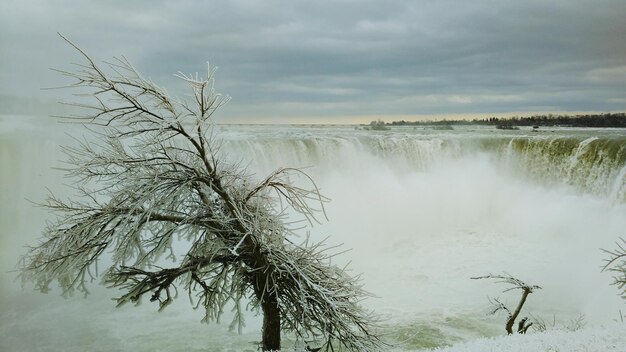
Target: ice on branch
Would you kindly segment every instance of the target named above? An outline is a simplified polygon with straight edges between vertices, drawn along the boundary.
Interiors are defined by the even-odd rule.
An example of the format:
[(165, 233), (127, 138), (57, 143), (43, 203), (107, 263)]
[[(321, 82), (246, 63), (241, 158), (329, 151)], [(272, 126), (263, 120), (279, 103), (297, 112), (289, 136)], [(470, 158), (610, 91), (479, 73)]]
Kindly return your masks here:
[[(59, 217), (45, 229), (43, 239), (22, 257), (19, 266), (23, 282), (32, 282), (44, 293), (56, 280), (64, 293), (89, 292), (87, 284), (99, 277), (106, 286), (120, 290), (117, 305), (148, 299), (164, 309), (177, 297), (188, 296), (195, 306), (203, 309), (205, 322), (218, 321), (226, 307), (235, 306), (235, 315), (230, 327), (240, 329), (244, 323), (244, 309), (263, 314), (262, 350), (278, 350), (281, 346), (281, 332), (288, 332), (328, 351), (340, 347), (354, 351), (374, 351), (384, 345), (376, 334), (376, 318), (358, 304), (367, 294), (357, 279), (331, 262), (335, 249), (307, 239), (298, 245), (296, 234), (285, 214), (295, 213), (310, 224), (317, 222), (326, 201), (311, 178), (299, 169), (282, 168), (259, 182), (222, 158), (212, 126), (212, 115), (230, 99), (214, 90), (215, 68), (208, 67), (207, 76), (177, 74), (191, 89), (190, 102), (170, 97), (165, 89), (145, 78), (124, 57), (99, 65), (77, 46), (63, 37), (80, 54), (83, 62), (73, 71), (58, 71), (75, 81), (68, 87), (75, 88), (91, 103), (76, 103), (85, 115), (68, 117), (73, 121), (86, 124), (94, 135), (73, 147), (66, 147), (68, 173), (76, 182), (77, 196), (65, 201), (53, 196), (44, 204)], [(187, 252), (177, 257), (173, 245), (183, 242), (189, 244)]]
[[(475, 280), (486, 279), (496, 280), (497, 283), (502, 283), (510, 286), (502, 292), (506, 292), (516, 290), (521, 290), (522, 294), (516, 308), (512, 311), (503, 303), (497, 298), (492, 299), (490, 300), (494, 308), (492, 309), (491, 314), (495, 314), (501, 311), (507, 312), (507, 319), (505, 325), (505, 329), (509, 335), (513, 334), (513, 329), (515, 322), (521, 311), (527, 299), (528, 295), (536, 290), (541, 289), (541, 287), (536, 285), (530, 285), (506, 273), (499, 275), (488, 274), (484, 276), (474, 277), (470, 278)], [(517, 332), (524, 335), (533, 324), (526, 316), (519, 321), (517, 328)]]

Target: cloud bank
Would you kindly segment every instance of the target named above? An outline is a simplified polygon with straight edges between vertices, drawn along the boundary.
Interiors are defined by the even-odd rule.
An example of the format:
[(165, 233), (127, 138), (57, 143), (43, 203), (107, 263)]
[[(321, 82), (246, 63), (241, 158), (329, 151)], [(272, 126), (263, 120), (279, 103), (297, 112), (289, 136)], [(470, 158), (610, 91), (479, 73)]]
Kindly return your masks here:
[(521, 1), (349, 1), (208, 1), (194, 0), (177, 3), (169, 1), (99, 1), (39, 0), (27, 1), (5, 0), (0, 8), (0, 94), (49, 98), (58, 98), (64, 91), (43, 92), (39, 89), (64, 83), (49, 67), (69, 68), (68, 63), (79, 60), (76, 54), (56, 36), (56, 32), (64, 33), (98, 60), (125, 54), (144, 73), (176, 94), (184, 95), (183, 86), (173, 78), (173, 73), (202, 71), (208, 61), (219, 66), (217, 89), (234, 97), (220, 115), (220, 122), (246, 122), (353, 121), (373, 116), (441, 115), (547, 111), (613, 111), (626, 110), (626, 3), (620, 0), (598, 2), (589, 0)]

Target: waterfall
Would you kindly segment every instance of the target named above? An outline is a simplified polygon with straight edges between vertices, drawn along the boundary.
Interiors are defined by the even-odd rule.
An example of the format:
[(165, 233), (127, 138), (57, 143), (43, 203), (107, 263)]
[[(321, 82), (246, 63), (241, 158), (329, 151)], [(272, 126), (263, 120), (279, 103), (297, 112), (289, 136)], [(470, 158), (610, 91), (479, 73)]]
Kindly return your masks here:
[(565, 131), (549, 134), (506, 135), (489, 133), (483, 129), (476, 131), (467, 131), (444, 134), (425, 130), (403, 130), (387, 132), (352, 130), (344, 127), (335, 129), (292, 127), (280, 132), (280, 127), (256, 127), (225, 129), (226, 135), (223, 145), (226, 153), (235, 160), (239, 159), (250, 165), (251, 169), (267, 171), (283, 166), (306, 167), (311, 166), (328, 170), (339, 165), (344, 169), (359, 172), (367, 172), (368, 165), (391, 167), (398, 171), (426, 171), (433, 167), (476, 154), (487, 154), (502, 168), (519, 177), (528, 178), (548, 186), (560, 184), (574, 187), (580, 191), (602, 197), (608, 197), (617, 202), (625, 202), (626, 179), (622, 170), (626, 165), (626, 139), (625, 135), (609, 136), (570, 135)]

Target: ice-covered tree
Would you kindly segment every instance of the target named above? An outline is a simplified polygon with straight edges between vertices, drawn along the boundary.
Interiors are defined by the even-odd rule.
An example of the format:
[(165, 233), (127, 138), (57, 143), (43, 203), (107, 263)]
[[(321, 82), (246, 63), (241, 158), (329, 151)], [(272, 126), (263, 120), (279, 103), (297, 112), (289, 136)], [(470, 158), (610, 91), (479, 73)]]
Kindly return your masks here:
[[(59, 71), (73, 80), (71, 85), (90, 101), (75, 104), (86, 114), (73, 117), (77, 122), (87, 124), (94, 137), (82, 139), (78, 146), (65, 148), (68, 166), (67, 173), (75, 180), (77, 194), (67, 201), (52, 195), (44, 205), (57, 214), (57, 219), (44, 230), (44, 239), (21, 258), (19, 268), (23, 282), (34, 282), (38, 290), (46, 292), (56, 280), (65, 295), (78, 291), (88, 295), (88, 283), (100, 277), (103, 285), (121, 290), (117, 303), (138, 302), (145, 297), (164, 308), (178, 296), (189, 296), (196, 307), (204, 308), (204, 322), (217, 321), (226, 308), (233, 306), (235, 314), (230, 328), (240, 328), (244, 322), (244, 310), (251, 310), (263, 316), (261, 349), (278, 350), (281, 345), (281, 331), (291, 332), (301, 339), (320, 341), (327, 350), (340, 346), (355, 351), (376, 351), (382, 344), (375, 332), (375, 318), (358, 304), (365, 295), (357, 277), (348, 276), (345, 269), (331, 263), (332, 251), (320, 242), (309, 242), (308, 237), (298, 239), (292, 220), (295, 213), (312, 225), (323, 212), (324, 199), (312, 180), (299, 169), (282, 168), (257, 182), (238, 166), (229, 164), (221, 154), (212, 119), (213, 113), (230, 99), (214, 91), (214, 68), (209, 67), (207, 76), (178, 74), (191, 88), (190, 101), (172, 98), (165, 90), (143, 77), (124, 57), (99, 65), (79, 48), (66, 39), (81, 55), (83, 61), (74, 71)], [(303, 188), (293, 183), (296, 176), (311, 186)]]
[[(513, 330), (515, 322), (521, 311), (529, 295), (542, 287), (528, 284), (508, 274), (505, 273), (501, 275), (497, 275), (489, 274), (484, 276), (474, 277), (470, 278), (475, 280), (488, 279), (496, 280), (497, 283), (502, 283), (510, 286), (502, 292), (506, 292), (514, 290), (518, 290), (522, 291), (522, 294), (516, 308), (512, 311), (496, 297), (491, 302), (494, 306), (493, 310), (489, 313), (494, 314), (503, 311), (507, 313), (507, 319), (505, 323), (505, 329), (509, 335), (513, 334)], [(519, 321), (517, 328), (517, 332), (524, 335), (533, 324), (526, 316)]]
[(603, 270), (613, 273), (613, 285), (617, 286), (620, 292), (620, 296), (626, 300), (626, 239), (622, 238), (616, 243), (616, 248), (609, 250), (603, 250), (609, 256), (606, 260)]

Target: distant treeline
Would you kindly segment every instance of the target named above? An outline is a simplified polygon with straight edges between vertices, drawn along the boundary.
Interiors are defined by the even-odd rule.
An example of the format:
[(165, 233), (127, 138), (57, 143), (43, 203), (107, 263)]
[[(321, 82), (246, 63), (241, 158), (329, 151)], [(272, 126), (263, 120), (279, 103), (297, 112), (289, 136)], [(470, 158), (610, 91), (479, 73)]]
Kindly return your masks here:
[[(490, 125), (502, 128), (509, 128), (517, 126), (552, 126), (575, 127), (619, 127), (626, 128), (626, 113), (605, 113), (603, 114), (565, 115), (555, 115), (551, 114), (545, 115), (536, 115), (528, 117), (515, 117), (507, 118), (491, 117), (483, 119), (465, 120), (449, 120), (427, 121), (408, 121), (402, 120), (385, 124), (389, 126), (414, 126), (433, 125), (437, 126), (472, 125)], [(376, 124), (381, 122), (372, 122)]]

